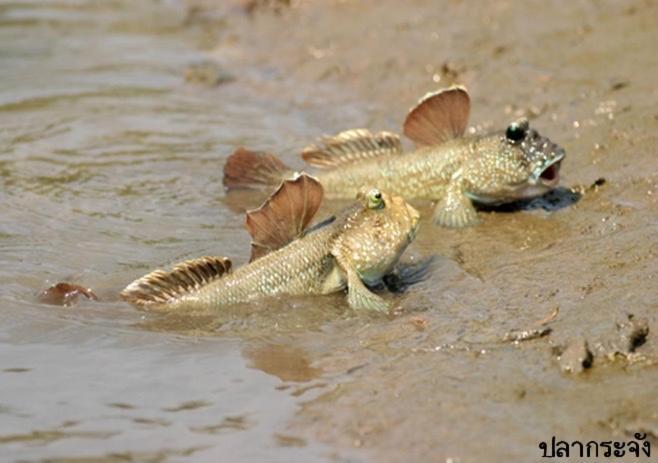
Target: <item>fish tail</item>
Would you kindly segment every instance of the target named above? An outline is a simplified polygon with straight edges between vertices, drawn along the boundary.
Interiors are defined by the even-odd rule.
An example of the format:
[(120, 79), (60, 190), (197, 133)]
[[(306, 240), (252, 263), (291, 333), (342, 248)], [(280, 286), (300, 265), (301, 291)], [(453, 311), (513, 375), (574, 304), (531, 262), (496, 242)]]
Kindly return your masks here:
[(154, 308), (175, 302), (178, 299), (193, 292), (214, 281), (219, 279), (229, 272), (231, 267), (231, 261), (224, 257), (213, 257), (207, 256), (178, 263), (171, 271), (156, 270), (134, 281), (121, 292), (121, 297), (128, 302), (138, 307), (145, 308)]
[(257, 189), (260, 187), (276, 186), (285, 178), (292, 174), (293, 170), (286, 165), (278, 158), (274, 155), (269, 153), (252, 151), (244, 148), (238, 148), (235, 152), (230, 155), (225, 163), (224, 170), (223, 184), (227, 189), (242, 188)]

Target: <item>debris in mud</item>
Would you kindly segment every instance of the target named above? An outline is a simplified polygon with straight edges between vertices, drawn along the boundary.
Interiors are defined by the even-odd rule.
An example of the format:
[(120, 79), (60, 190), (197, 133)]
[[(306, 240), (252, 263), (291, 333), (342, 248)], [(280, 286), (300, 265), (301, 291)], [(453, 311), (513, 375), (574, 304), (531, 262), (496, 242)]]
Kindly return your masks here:
[(424, 331), (428, 326), (428, 321), (426, 318), (418, 316), (414, 316), (409, 319), (409, 323), (418, 331)]
[(441, 66), (440, 70), (444, 78), (449, 82), (457, 82), (459, 79), (462, 73), (466, 71), (466, 66), (459, 66), (455, 63), (446, 61)]
[(548, 327), (538, 329), (516, 330), (512, 330), (506, 333), (503, 338), (503, 341), (508, 342), (512, 342), (517, 343), (521, 342), (540, 338), (549, 335), (552, 331), (552, 329)]
[(566, 373), (579, 374), (590, 368), (592, 366), (594, 358), (586, 340), (581, 338), (570, 342), (562, 352), (557, 357), (561, 370)]
[(261, 9), (268, 9), (272, 11), (277, 14), (281, 13), (283, 9), (291, 6), (291, 0), (243, 0), (241, 3), (241, 7), (246, 14), (251, 15), (257, 11)]
[(504, 110), (506, 114), (511, 115), (517, 118), (525, 117), (530, 120), (534, 119), (540, 116), (546, 112), (549, 108), (549, 106), (545, 104), (540, 107), (534, 105), (526, 107), (521, 107), (511, 104), (505, 106)]
[(592, 350), (590, 350), (587, 340), (583, 339), (571, 342), (567, 347), (555, 347), (554, 352), (558, 357), (558, 361), (563, 372), (579, 373), (592, 366), (595, 357), (610, 362), (621, 361), (628, 365), (635, 365), (640, 364), (645, 366), (658, 364), (658, 360), (655, 356), (647, 355), (636, 352), (637, 348), (641, 346), (646, 342), (649, 331), (649, 324), (647, 318), (636, 318), (631, 314), (627, 314), (625, 321), (616, 323), (615, 329), (601, 339), (594, 341)]
[(559, 314), (560, 310), (559, 306), (557, 306), (545, 317), (542, 319), (536, 322), (536, 325), (544, 325), (549, 323), (555, 320)]
[(596, 180), (589, 186), (584, 185), (580, 185), (570, 188), (570, 191), (575, 194), (583, 195), (587, 193), (593, 192), (597, 192), (601, 186), (605, 185), (608, 181), (602, 177)]
[(619, 332), (621, 348), (626, 352), (635, 352), (636, 348), (644, 344), (649, 333), (649, 329), (648, 320), (645, 318), (636, 319), (633, 314), (628, 314), (627, 322), (617, 323), (617, 328)]
[(274, 437), (278, 445), (284, 447), (304, 447), (307, 445), (307, 441), (304, 439), (296, 436), (280, 434), (275, 432)]
[(186, 67), (184, 74), (185, 81), (188, 83), (210, 87), (214, 87), (222, 84), (231, 82), (235, 80), (234, 76), (225, 71), (218, 63), (211, 61), (200, 61), (202, 62), (192, 63)]
[(38, 296), (38, 300), (42, 303), (53, 305), (58, 305), (68, 307), (76, 303), (81, 295), (91, 300), (97, 301), (99, 299), (91, 289), (70, 283), (60, 282), (42, 291)]
[(626, 81), (619, 81), (614, 83), (613, 83), (610, 88), (611, 91), (615, 91), (628, 87), (630, 84), (630, 82)]
[(603, 356), (612, 362), (616, 359), (635, 360), (636, 349), (646, 342), (649, 331), (649, 324), (647, 318), (637, 318), (632, 314), (627, 314), (627, 319), (622, 322), (617, 322), (615, 326), (615, 331), (609, 337), (613, 338), (609, 340), (604, 340), (597, 344), (597, 351)]

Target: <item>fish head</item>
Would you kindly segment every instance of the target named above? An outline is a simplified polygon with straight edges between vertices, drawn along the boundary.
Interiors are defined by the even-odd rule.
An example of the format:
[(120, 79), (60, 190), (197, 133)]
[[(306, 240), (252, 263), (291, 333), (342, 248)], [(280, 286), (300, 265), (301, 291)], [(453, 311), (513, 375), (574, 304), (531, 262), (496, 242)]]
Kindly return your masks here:
[(363, 281), (369, 284), (378, 283), (382, 277), (391, 271), (401, 255), (407, 247), (415, 238), (419, 225), (420, 213), (399, 196), (390, 195), (375, 188), (361, 190), (357, 197), (359, 203), (353, 207), (343, 223), (339, 243), (343, 255), (347, 255)]
[(511, 123), (504, 132), (485, 137), (481, 151), (485, 153), (482, 157), (482, 163), (487, 163), (488, 179), (480, 188), (476, 187), (470, 196), (481, 202), (492, 204), (513, 200), (529, 198), (540, 196), (558, 185), (561, 162), (566, 154), (564, 149), (531, 127), (526, 118), (521, 118)]

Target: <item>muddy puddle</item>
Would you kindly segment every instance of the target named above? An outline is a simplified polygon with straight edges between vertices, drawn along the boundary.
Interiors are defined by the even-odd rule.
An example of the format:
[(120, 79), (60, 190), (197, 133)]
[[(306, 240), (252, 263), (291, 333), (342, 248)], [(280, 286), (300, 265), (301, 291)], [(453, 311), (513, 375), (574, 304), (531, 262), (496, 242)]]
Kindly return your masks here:
[[(540, 459), (539, 443), (555, 437), (569, 441), (624, 441), (641, 431), (658, 451), (658, 280), (658, 108), (657, 6), (651, 1), (553, 3), (496, 1), (483, 9), (478, 2), (333, 2), (91, 1), (0, 2), (0, 439), (2, 461), (100, 462), (303, 461), (531, 461)], [(226, 195), (221, 184), (223, 159), (239, 145), (280, 153), (287, 163), (302, 166), (295, 153), (316, 136), (353, 127), (398, 131), (407, 108), (423, 93), (454, 81), (469, 86), (473, 101), (471, 125), (477, 130), (496, 129), (521, 114), (567, 150), (560, 192), (502, 210), (485, 210), (481, 226), (461, 231), (439, 229), (426, 222), (403, 260), (412, 268), (428, 260), (424, 278), (388, 297), (396, 302), (396, 311), (387, 318), (353, 314), (341, 296), (279, 300), (212, 314), (159, 316), (134, 310), (117, 299), (119, 289), (152, 268), (204, 254), (229, 256), (237, 266), (249, 259), (248, 237), (243, 228), (243, 210), (263, 198), (253, 194)], [(94, 289), (100, 301), (82, 298), (67, 308), (39, 303), (37, 293), (57, 281), (72, 281)], [(340, 204), (326, 204), (321, 216)], [(426, 216), (432, 205), (418, 203)]]

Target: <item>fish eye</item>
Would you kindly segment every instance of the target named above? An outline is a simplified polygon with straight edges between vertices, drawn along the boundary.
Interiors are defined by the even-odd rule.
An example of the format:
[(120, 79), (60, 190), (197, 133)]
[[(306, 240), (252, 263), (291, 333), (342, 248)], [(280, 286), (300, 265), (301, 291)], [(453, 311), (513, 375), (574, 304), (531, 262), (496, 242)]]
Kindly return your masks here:
[(507, 127), (505, 135), (508, 140), (513, 143), (516, 143), (522, 140), (526, 137), (529, 127), (528, 119), (521, 119), (521, 120), (513, 122)]
[(368, 191), (367, 198), (367, 205), (368, 209), (378, 209), (384, 207), (384, 203), (382, 195), (380, 191), (375, 189)]

